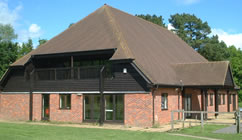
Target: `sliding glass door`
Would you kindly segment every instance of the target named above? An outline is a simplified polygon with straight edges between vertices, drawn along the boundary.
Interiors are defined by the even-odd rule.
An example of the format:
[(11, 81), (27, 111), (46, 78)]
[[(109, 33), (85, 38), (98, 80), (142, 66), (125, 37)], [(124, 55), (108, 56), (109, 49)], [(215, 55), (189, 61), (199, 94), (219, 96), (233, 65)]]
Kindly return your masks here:
[[(104, 95), (105, 102), (104, 109), (105, 121), (123, 121), (124, 119), (124, 95), (120, 94), (116, 95)], [(84, 120), (97, 121), (99, 120), (100, 114), (100, 95), (84, 95)]]

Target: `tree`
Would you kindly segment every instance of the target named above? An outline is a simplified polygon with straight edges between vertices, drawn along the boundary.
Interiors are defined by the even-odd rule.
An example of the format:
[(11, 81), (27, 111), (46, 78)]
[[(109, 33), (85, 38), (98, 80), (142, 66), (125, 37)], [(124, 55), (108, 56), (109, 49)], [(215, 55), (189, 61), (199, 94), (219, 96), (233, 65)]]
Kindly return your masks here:
[[(236, 47), (234, 46), (230, 46), (228, 49), (228, 50), (230, 54), (229, 60), (231, 64), (232, 68), (232, 71), (235, 83), (241, 88), (242, 88), (242, 51), (240, 49), (236, 49)], [(242, 101), (242, 90), (240, 90), (239, 93), (239, 101)]]
[(9, 66), (10, 64), (16, 61), (18, 54), (18, 45), (17, 43), (13, 43), (9, 41), (2, 41), (4, 42), (0, 42), (0, 77), (2, 76)]
[(13, 27), (9, 24), (3, 25), (4, 24), (0, 24), (0, 42), (5, 41), (11, 41), (17, 38), (17, 36), (14, 31)]
[(39, 39), (39, 45), (37, 46), (39, 46), (47, 42), (49, 40), (45, 39)]
[(18, 57), (19, 58), (25, 55), (31, 51), (33, 50), (33, 46), (32, 39), (28, 39), (28, 42), (27, 43), (23, 43), (22, 46), (19, 46)]
[(200, 18), (198, 18), (194, 15), (187, 14), (183, 13), (184, 14), (179, 14), (171, 15), (169, 21), (175, 29), (173, 31), (186, 42), (196, 50), (200, 48), (203, 43), (203, 41), (207, 39), (208, 34), (212, 33), (211, 32), (211, 28), (209, 27), (207, 22), (203, 22)]
[(69, 25), (69, 29), (73, 24), (74, 26), (74, 23), (70, 23)]
[(154, 15), (152, 16), (148, 14), (146, 15), (140, 14), (142, 15), (134, 15), (136, 16), (151, 22), (155, 24), (159, 25), (163, 27), (166, 27), (163, 21), (164, 19), (163, 20), (162, 16), (158, 16)]
[(206, 38), (203, 42), (199, 49), (198, 50), (199, 53), (203, 56), (210, 61), (219, 61), (228, 60), (230, 55), (229, 50), (228, 52), (227, 46), (222, 40), (221, 43), (218, 39), (218, 38), (217, 34), (216, 36), (212, 36), (211, 38)]

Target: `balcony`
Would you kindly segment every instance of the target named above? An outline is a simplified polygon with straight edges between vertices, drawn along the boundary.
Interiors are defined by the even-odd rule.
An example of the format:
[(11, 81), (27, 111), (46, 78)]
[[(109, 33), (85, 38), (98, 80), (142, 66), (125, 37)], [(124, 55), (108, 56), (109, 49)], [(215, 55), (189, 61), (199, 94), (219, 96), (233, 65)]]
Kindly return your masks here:
[(102, 66), (88, 66), (84, 67), (79, 67), (69, 68), (71, 67), (65, 68), (55, 68), (37, 69), (35, 70), (34, 79), (37, 80), (71, 80), (76, 79), (74, 80), (83, 79), (98, 79), (100, 75), (100, 70)]

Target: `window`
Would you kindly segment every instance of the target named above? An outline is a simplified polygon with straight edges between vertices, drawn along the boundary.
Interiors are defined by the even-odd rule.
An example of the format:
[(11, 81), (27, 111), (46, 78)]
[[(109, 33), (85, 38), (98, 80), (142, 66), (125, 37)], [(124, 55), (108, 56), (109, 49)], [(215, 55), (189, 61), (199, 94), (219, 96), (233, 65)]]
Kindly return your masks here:
[(163, 110), (167, 110), (168, 108), (168, 94), (167, 93), (163, 93), (161, 97), (161, 109)]
[(221, 94), (218, 94), (218, 105), (221, 105)]
[(223, 94), (223, 104), (225, 104), (225, 94)]
[(60, 109), (71, 109), (71, 94), (60, 94)]
[(213, 106), (213, 94), (210, 94), (210, 106)]

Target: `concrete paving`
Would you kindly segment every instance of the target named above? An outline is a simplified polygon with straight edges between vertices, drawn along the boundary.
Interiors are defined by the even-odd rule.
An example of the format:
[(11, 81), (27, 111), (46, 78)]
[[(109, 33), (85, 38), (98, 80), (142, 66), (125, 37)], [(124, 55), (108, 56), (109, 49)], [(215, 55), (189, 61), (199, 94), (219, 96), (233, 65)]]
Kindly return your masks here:
[[(214, 133), (218, 133), (231, 134), (236, 134), (237, 132), (237, 126), (235, 125), (234, 125), (224, 128), (214, 131)], [(240, 125), (240, 132), (242, 132), (242, 122)]]

